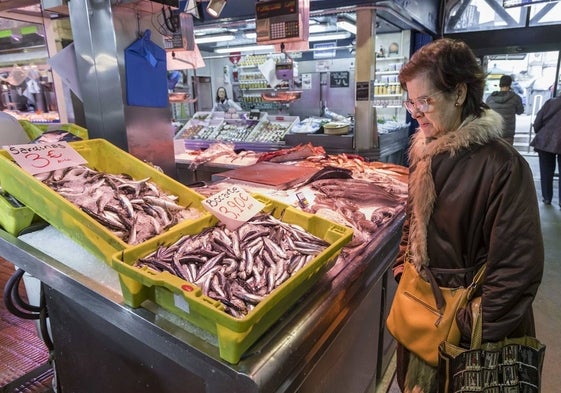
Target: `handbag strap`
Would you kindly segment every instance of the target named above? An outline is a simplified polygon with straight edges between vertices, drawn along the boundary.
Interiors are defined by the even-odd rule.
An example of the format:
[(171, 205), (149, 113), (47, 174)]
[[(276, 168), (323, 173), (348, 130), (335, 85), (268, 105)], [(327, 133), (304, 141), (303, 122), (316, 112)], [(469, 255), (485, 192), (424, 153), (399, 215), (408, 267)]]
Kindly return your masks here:
[(478, 349), (481, 347), (482, 339), (482, 322), (481, 301), (481, 297), (477, 297), (472, 300), (471, 304), (472, 320), (472, 333), (471, 338), (470, 349)]
[[(422, 267), (431, 286), (432, 291), (435, 298), (436, 305), (438, 309), (440, 314), (442, 315), (446, 306), (446, 302), (443, 295), (441, 290), (432, 271), (427, 267), (423, 265)], [(468, 287), (467, 297), (468, 301), (471, 300), (475, 292), (482, 282), (486, 269), (487, 263), (484, 263), (473, 278), (472, 283)]]
[(486, 271), (487, 265), (487, 263), (484, 263), (480, 268), (474, 277), (472, 281), (472, 282), (468, 288), (468, 301), (472, 299), (476, 291), (481, 284)]
[[(439, 286), (434, 275), (428, 267), (422, 265), (421, 269), (425, 272), (430, 285), (431, 285), (431, 289), (435, 298), (436, 304), (437, 310), (438, 308), (440, 314), (442, 315), (446, 306), (446, 302)], [(436, 324), (438, 324), (438, 320)]]

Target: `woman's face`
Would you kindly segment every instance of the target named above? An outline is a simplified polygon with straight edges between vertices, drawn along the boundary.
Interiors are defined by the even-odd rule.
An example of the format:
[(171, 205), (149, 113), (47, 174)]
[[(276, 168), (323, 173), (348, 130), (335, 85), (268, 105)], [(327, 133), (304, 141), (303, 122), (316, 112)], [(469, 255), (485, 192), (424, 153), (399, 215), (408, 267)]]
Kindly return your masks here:
[[(455, 129), (461, 124), (461, 112), (463, 104), (464, 95), (459, 91), (448, 94), (438, 90), (433, 86), (426, 74), (421, 74), (406, 83), (408, 94), (408, 99), (416, 104), (412, 112), (412, 116), (418, 121), (420, 129), (424, 133), (426, 137), (435, 137), (439, 135)], [(426, 102), (429, 105), (422, 105)]]
[(221, 88), (218, 91), (218, 96), (222, 101), (225, 98), (226, 94), (225, 89)]

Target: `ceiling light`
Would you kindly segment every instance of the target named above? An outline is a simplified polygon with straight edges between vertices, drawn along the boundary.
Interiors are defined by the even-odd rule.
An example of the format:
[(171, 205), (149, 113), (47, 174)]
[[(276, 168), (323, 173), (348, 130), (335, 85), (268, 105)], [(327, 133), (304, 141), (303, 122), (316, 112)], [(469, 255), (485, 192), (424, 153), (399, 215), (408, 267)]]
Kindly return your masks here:
[(337, 26), (340, 28), (352, 33), (356, 35), (357, 29), (356, 25), (346, 20), (338, 20), (337, 22)]
[(310, 42), (322, 41), (335, 40), (342, 39), (346, 39), (350, 37), (350, 33), (346, 32), (340, 32), (336, 33), (326, 34), (311, 35), (308, 40)]
[(215, 48), (214, 51), (216, 53), (229, 53), (233, 52), (260, 51), (270, 51), (274, 50), (274, 46), (272, 45), (247, 45), (245, 46), (229, 47), (225, 47)]
[(212, 43), (227, 41), (232, 41), (235, 37), (234, 35), (228, 34), (225, 34), (221, 35), (212, 35), (197, 37), (195, 37), (195, 41), (197, 44)]
[(206, 10), (209, 15), (217, 19), (220, 15), (227, 2), (227, 0), (210, 0), (207, 6)]
[(310, 25), (309, 28), (309, 33), (320, 33), (334, 30), (333, 27), (325, 24), (317, 24), (313, 25)]
[(198, 27), (195, 31), (195, 35), (202, 35), (221, 34), (229, 32), (225, 29), (221, 27), (216, 27), (202, 28)]

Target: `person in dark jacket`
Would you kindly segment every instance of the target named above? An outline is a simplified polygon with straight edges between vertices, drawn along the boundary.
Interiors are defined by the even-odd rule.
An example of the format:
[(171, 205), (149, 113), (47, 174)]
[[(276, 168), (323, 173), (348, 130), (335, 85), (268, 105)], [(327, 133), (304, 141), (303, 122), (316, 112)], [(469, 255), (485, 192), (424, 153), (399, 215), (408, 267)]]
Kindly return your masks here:
[[(482, 338), (485, 343), (509, 338), (535, 334), (532, 304), (542, 278), (544, 261), (544, 251), (537, 198), (531, 170), (526, 160), (502, 138), (502, 121), (500, 115), (490, 109), (483, 101), (485, 74), (471, 49), (463, 42), (445, 38), (428, 44), (418, 50), (399, 72), (399, 82), (410, 98), (403, 104), (420, 125), (409, 148), (410, 166), (408, 204), (399, 251), (393, 270), (395, 280), (400, 281), (405, 257), (419, 270), (423, 267), (431, 268), (439, 286), (455, 288), (469, 285), (478, 269), (486, 262), (488, 266), (480, 288), (482, 311)], [(439, 376), (436, 369), (398, 343), (397, 356), (397, 382), (403, 392), (432, 393), (437, 389)], [(469, 303), (455, 315), (461, 332), (461, 346), (469, 347), (472, 325)]]
[(521, 97), (512, 90), (512, 76), (504, 75), (500, 78), (499, 85), (500, 90), (494, 92), (489, 95), (486, 101), (487, 105), (501, 115), (503, 119), (503, 136), (510, 144), (514, 144), (514, 138), (516, 127), (516, 115), (521, 115), (524, 111), (524, 106)]
[[(531, 145), (538, 154), (539, 158), (540, 178), (542, 196), (544, 204), (551, 204), (553, 193), (553, 183), (556, 164), (561, 172), (561, 97), (554, 97), (545, 102), (536, 115), (533, 126), (536, 134), (535, 138), (532, 140)], [(559, 186), (559, 205), (561, 208), (561, 180)]]

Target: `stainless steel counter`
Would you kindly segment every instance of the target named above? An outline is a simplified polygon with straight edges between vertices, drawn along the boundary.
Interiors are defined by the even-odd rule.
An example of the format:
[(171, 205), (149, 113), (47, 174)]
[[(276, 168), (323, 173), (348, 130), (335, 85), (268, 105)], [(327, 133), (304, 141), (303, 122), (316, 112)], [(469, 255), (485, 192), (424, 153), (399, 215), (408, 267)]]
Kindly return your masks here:
[(221, 360), (213, 339), (181, 319), (150, 303), (136, 310), (126, 306), (116, 284), (116, 272), (104, 266), (101, 273), (76, 267), (76, 259), (83, 260), (81, 247), (59, 234), (63, 245), (57, 244), (58, 254), (47, 245), (24, 241), (0, 230), (0, 254), (44, 283), (55, 348), (56, 371), (62, 392), (124, 392), (141, 391), (162, 393), (179, 391), (220, 393), (283, 392), (365, 392), (374, 385), (383, 372), (393, 348), (384, 328), (385, 316), (393, 287), (387, 273), (397, 251), (403, 215), (388, 224), (369, 245), (361, 257), (345, 264), (340, 258), (335, 265), (303, 298), (254, 344), (238, 364), (233, 365)]

